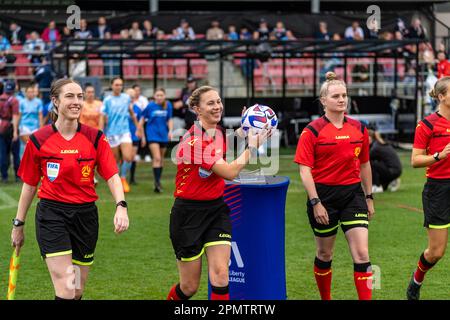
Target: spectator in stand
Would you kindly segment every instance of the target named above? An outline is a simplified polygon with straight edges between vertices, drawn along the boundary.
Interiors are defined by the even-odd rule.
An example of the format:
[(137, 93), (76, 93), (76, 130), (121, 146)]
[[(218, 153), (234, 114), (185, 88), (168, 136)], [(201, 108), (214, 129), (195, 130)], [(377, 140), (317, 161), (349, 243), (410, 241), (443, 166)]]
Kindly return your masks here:
[(249, 31), (247, 27), (241, 27), (239, 36), (240, 40), (250, 40), (252, 39), (252, 35)]
[(358, 21), (353, 21), (351, 26), (347, 27), (345, 31), (345, 35), (344, 35), (346, 40), (364, 40), (364, 32), (362, 28), (360, 26)]
[(253, 34), (253, 38), (256, 40), (260, 40), (262, 41), (269, 40), (270, 36), (270, 32), (267, 21), (263, 18), (261, 18), (259, 23), (259, 27)]
[(207, 40), (221, 40), (223, 39), (225, 34), (222, 28), (220, 28), (220, 24), (218, 20), (213, 20), (211, 23), (211, 27), (207, 30), (206, 37)]
[(165, 40), (166, 38), (166, 36), (163, 30), (159, 29), (157, 32), (156, 39), (159, 40)]
[(139, 22), (135, 21), (133, 23), (132, 21), (131, 29), (129, 29), (129, 34), (131, 39), (136, 40), (141, 40), (144, 38), (143, 35), (143, 34), (139, 27)]
[(22, 29), (16, 22), (12, 22), (10, 25), (9, 30), (10, 32), (9, 39), (12, 45), (23, 45), (26, 41), (26, 33)]
[(153, 27), (152, 23), (151, 21), (147, 19), (148, 20), (144, 20), (143, 25), (143, 29), (142, 31), (144, 39), (156, 39), (159, 30), (157, 27)]
[(286, 33), (286, 40), (295, 40), (297, 39), (291, 30), (287, 30)]
[(61, 36), (59, 32), (56, 28), (56, 26), (55, 21), (50, 21), (47, 28), (45, 28), (41, 36), (42, 40), (47, 43), (48, 47), (51, 48), (55, 47), (57, 42), (61, 42)]
[(103, 39), (108, 38), (107, 34), (111, 35), (111, 28), (107, 25), (106, 18), (103, 16), (102, 16), (98, 18), (98, 25), (92, 29), (92, 37), (95, 38)]
[(34, 79), (38, 85), (42, 100), (44, 105), (47, 105), (50, 101), (50, 90), (54, 77), (54, 73), (49, 62), (45, 56), (42, 61), (41, 65), (36, 68)]
[(0, 51), (9, 51), (11, 48), (10, 42), (8, 40), (3, 31), (0, 31)]
[(27, 53), (29, 54), (28, 58), (31, 62), (31, 63), (35, 65), (39, 65), (41, 63), (42, 57), (44, 53), (45, 48), (45, 44), (43, 40), (39, 37), (39, 35), (36, 31), (32, 31), (34, 32), (31, 32), (30, 37), (25, 43), (23, 50)]
[(400, 32), (400, 33), (402, 36), (402, 38), (408, 34), (408, 29), (407, 29), (405, 24), (403, 20), (404, 19), (398, 18), (396, 20), (396, 24), (394, 28), (394, 32)]
[(319, 24), (319, 31), (318, 31), (314, 34), (314, 38), (316, 39), (325, 40), (329, 40), (332, 38), (332, 34), (328, 31), (327, 23), (323, 21), (320, 21)]
[(76, 31), (74, 35), (75, 38), (78, 39), (91, 39), (93, 36), (91, 30), (88, 29), (88, 25), (86, 19), (81, 19), (80, 22), (80, 30)]
[(450, 61), (448, 60), (447, 60), (445, 52), (442, 51), (437, 54), (438, 62), (437, 67), (438, 75), (438, 79), (442, 79), (441, 78), (446, 76), (450, 76)]
[(424, 39), (427, 37), (425, 28), (422, 26), (421, 21), (419, 18), (413, 18), (411, 24), (411, 25), (408, 30), (407, 37), (407, 38), (416, 39)]
[(232, 41), (239, 40), (239, 33), (238, 35), (237, 30), (235, 25), (229, 25), (228, 29), (228, 33), (226, 35), (226, 39)]
[(64, 26), (63, 29), (61, 36), (61, 41), (64, 41), (68, 39), (73, 37), (72, 30), (70, 29), (66, 26)]
[(120, 32), (120, 39), (125, 39), (123, 40), (130, 39), (130, 34), (128, 29), (122, 29)]
[(278, 21), (276, 24), (275, 28), (273, 29), (272, 34), (274, 36), (275, 40), (288, 40), (287, 31), (288, 31), (285, 27), (283, 22), (282, 21)]
[(10, 164), (10, 155), (13, 154), (14, 164), (14, 169), (17, 183), (18, 179), (17, 173), (20, 162), (19, 155), (20, 143), (18, 139), (18, 125), (19, 101), (14, 96), (15, 84), (12, 80), (6, 83), (4, 91), (0, 96), (0, 161), (1, 177), (2, 183), (6, 183), (8, 180), (8, 171)]
[(195, 37), (195, 33), (192, 27), (190, 27), (188, 22), (186, 19), (182, 19), (180, 22), (180, 26), (176, 29), (176, 40), (193, 40), (197, 37)]
[(366, 37), (364, 38), (371, 39), (379, 39), (379, 32), (380, 28), (379, 28), (377, 19), (373, 19), (371, 20), (371, 24), (366, 30)]

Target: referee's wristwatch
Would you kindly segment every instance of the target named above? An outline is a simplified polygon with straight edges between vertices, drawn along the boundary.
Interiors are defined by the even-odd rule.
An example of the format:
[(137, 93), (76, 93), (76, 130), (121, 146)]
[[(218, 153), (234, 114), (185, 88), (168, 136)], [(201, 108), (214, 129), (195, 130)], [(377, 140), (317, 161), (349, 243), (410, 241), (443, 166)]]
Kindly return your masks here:
[(123, 200), (121, 202), (120, 200), (117, 204), (116, 202), (116, 208), (119, 206), (126, 208), (128, 207), (127, 202)]
[(368, 194), (364, 197), (367, 199), (375, 200), (374, 199), (373, 194)]
[(318, 198), (313, 198), (308, 201), (308, 203), (312, 206), (314, 207), (316, 205), (322, 201)]
[(433, 155), (433, 157), (436, 161), (440, 161), (441, 159), (439, 157), (439, 152), (435, 152)]
[(16, 219), (12, 219), (13, 225), (15, 227), (19, 227), (24, 225), (25, 223), (25, 222), (19, 219), (15, 218)]

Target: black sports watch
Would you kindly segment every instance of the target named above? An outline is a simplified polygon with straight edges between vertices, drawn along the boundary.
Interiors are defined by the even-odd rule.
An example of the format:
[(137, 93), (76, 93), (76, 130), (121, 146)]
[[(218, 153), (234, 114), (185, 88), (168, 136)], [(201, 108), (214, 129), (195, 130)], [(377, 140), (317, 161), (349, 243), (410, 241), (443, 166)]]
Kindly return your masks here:
[(364, 197), (367, 199), (375, 200), (374, 199), (373, 194), (368, 194)]
[(24, 221), (14, 218), (13, 220), (12, 218), (13, 226), (16, 227), (22, 226), (26, 223)]
[(121, 202), (120, 200), (117, 204), (116, 202), (116, 207), (120, 206), (125, 208), (129, 207), (127, 206), (127, 202), (123, 200)]
[(439, 152), (437, 152), (433, 154), (433, 157), (436, 161), (440, 161), (439, 156)]
[(318, 198), (313, 198), (308, 201), (311, 206), (314, 206), (321, 202), (322, 201)]

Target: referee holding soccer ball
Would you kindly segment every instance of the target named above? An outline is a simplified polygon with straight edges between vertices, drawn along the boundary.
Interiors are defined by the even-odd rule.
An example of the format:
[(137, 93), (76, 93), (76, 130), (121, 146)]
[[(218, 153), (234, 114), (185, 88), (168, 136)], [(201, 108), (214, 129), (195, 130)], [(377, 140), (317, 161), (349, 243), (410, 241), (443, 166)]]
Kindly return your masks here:
[(203, 86), (194, 91), (188, 101), (189, 106), (197, 115), (198, 119), (181, 140), (177, 150), (177, 165), (176, 186), (174, 194), (175, 201), (171, 211), (170, 224), (170, 235), (177, 260), (177, 264), (179, 272), (179, 283), (172, 287), (166, 300), (187, 300), (196, 293), (200, 283), (202, 264), (202, 255), (206, 253), (209, 277), (212, 288), (211, 300), (229, 300), (228, 277), (228, 267), (231, 251), (231, 223), (229, 215), (230, 210), (223, 199), (225, 184), (224, 179), (233, 180), (245, 166), (252, 154), (256, 153), (257, 149), (266, 139), (271, 134), (271, 130), (263, 130), (255, 136), (252, 131), (248, 135), (248, 148), (235, 160), (228, 164), (224, 159), (226, 151), (226, 140), (219, 125), (224, 107), (217, 91), (210, 86)]
[[(55, 291), (55, 300), (77, 300), (81, 299), (90, 267), (94, 260), (94, 253), (98, 237), (98, 214), (95, 202), (98, 198), (94, 186), (94, 168), (106, 180), (116, 203), (116, 211), (114, 219), (115, 233), (121, 233), (127, 230), (129, 224), (124, 194), (116, 163), (110, 147), (103, 133), (96, 129), (83, 125), (78, 122), (83, 104), (83, 91), (79, 84), (69, 79), (60, 79), (53, 83), (51, 89), (51, 97), (57, 119), (55, 123), (42, 128), (30, 136), (18, 173), (23, 182), (16, 218), (13, 220), (12, 243), (18, 253), (24, 243), (24, 225), (27, 212), (37, 191), (40, 200), (37, 206), (35, 223), (36, 227), (36, 235), (40, 250), (49, 270)], [(80, 267), (80, 279), (75, 280), (74, 264)], [(74, 283), (80, 283), (80, 287), (76, 289)]]
[(314, 265), (314, 273), (322, 300), (331, 300), (331, 289), (332, 271), (331, 266), (336, 235), (340, 224), (344, 232), (350, 249), (354, 265), (354, 280), (359, 299), (364, 300), (371, 300), (371, 285), (372, 273), (368, 250), (368, 222), (374, 214), (373, 198), (371, 194), (372, 184), (371, 169), (369, 159), (369, 138), (367, 128), (360, 122), (345, 116), (348, 102), (346, 84), (342, 81), (336, 79), (336, 75), (332, 72), (328, 72), (320, 91), (320, 100), (324, 108), (325, 115), (307, 125), (300, 136), (294, 161), (299, 164), (301, 179), (308, 195), (307, 210), (309, 220), (315, 236), (317, 250)]

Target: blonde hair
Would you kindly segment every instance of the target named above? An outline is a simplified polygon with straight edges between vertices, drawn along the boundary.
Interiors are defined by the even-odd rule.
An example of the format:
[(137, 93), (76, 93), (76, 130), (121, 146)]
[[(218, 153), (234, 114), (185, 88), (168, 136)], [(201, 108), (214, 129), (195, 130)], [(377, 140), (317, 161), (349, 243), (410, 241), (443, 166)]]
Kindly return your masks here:
[(346, 89), (346, 85), (344, 81), (340, 80), (337, 79), (337, 75), (333, 72), (330, 71), (325, 74), (326, 79), (322, 85), (320, 89), (319, 96), (320, 98), (324, 97), (328, 94), (328, 90), (329, 86), (336, 85), (341, 85), (345, 87)]
[(439, 98), (439, 94), (444, 95), (448, 94), (447, 93), (447, 90), (450, 83), (450, 76), (446, 76), (444, 77), (443, 77), (436, 82), (433, 89), (429, 92), (429, 96), (438, 101), (439, 102), (440, 102)]
[(193, 109), (195, 106), (199, 106), (200, 101), (203, 94), (210, 91), (216, 91), (216, 89), (210, 86), (202, 86), (193, 91), (190, 97), (189, 98), (187, 103), (190, 109)]

